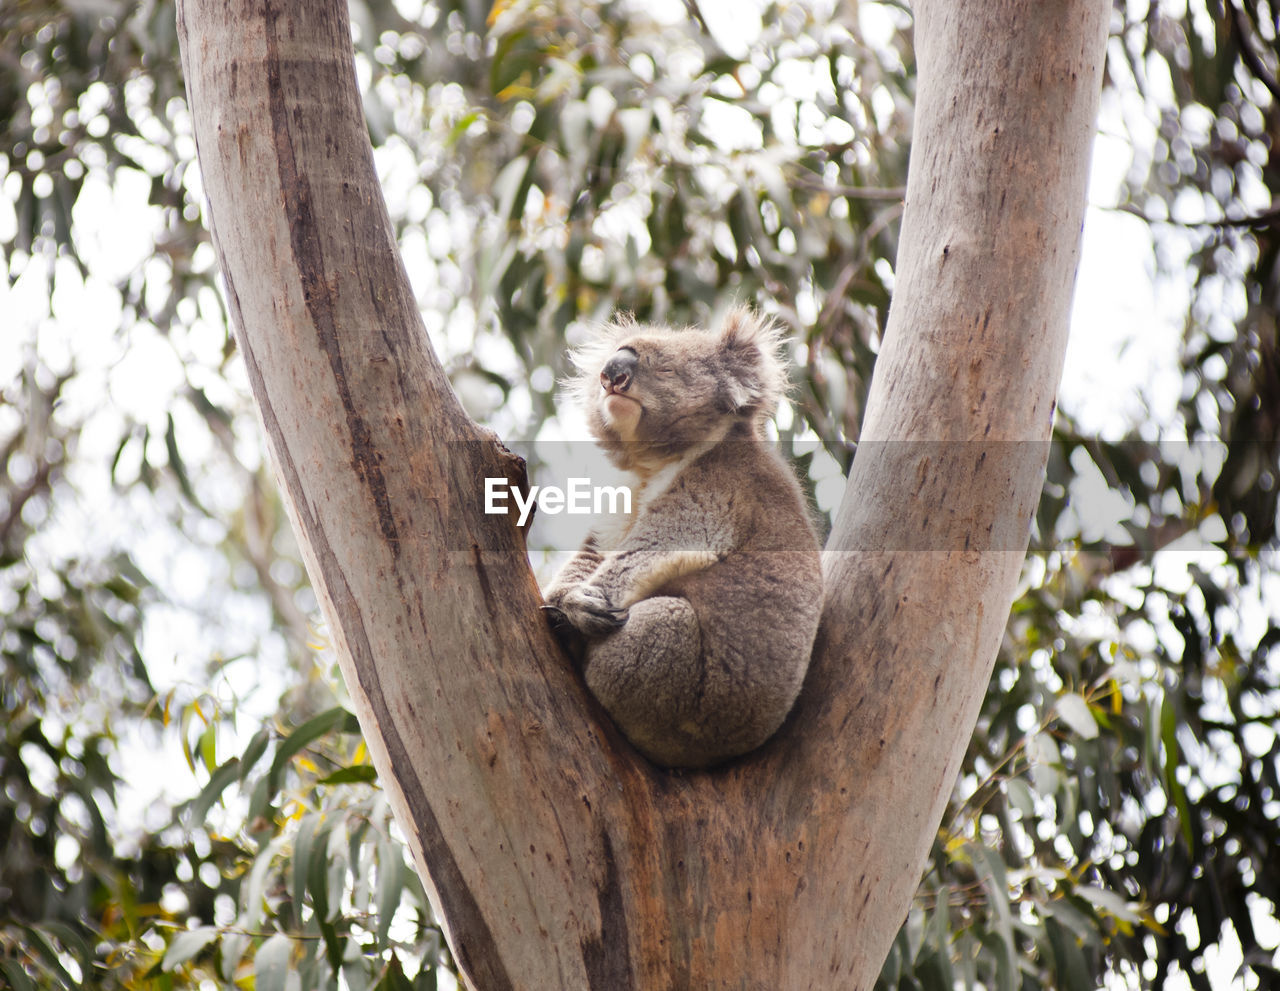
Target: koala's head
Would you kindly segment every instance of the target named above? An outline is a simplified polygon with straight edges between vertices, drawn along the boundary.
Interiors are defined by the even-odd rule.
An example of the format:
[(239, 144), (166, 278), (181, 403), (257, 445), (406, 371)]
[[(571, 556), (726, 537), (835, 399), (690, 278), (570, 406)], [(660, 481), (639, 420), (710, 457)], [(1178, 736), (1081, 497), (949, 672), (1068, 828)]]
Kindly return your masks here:
[(717, 330), (677, 329), (640, 325), (625, 317), (604, 328), (594, 340), (571, 355), (579, 372), (574, 386), (586, 410), (592, 433), (618, 466), (634, 469), (657, 468), (698, 444), (718, 442), (738, 426), (757, 438), (786, 390), (786, 372), (780, 356), (784, 337), (779, 327), (744, 307), (731, 310)]

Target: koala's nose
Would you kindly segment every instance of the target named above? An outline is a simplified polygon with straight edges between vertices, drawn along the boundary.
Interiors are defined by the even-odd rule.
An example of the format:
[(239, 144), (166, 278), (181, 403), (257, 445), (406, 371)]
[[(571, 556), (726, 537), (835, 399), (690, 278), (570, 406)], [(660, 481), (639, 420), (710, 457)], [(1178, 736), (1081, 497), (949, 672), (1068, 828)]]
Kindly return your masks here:
[(600, 375), (602, 387), (608, 392), (625, 392), (631, 385), (638, 362), (638, 357), (635, 351), (629, 348), (621, 348), (613, 355), (605, 365)]

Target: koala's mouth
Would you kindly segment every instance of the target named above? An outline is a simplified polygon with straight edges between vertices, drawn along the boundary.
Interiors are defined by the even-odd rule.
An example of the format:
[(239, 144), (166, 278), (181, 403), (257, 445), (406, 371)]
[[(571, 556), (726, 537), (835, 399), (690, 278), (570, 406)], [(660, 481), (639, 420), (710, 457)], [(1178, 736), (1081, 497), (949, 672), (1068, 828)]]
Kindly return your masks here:
[(638, 415), (642, 407), (640, 402), (633, 397), (620, 392), (609, 391), (605, 394), (602, 400), (603, 409), (612, 417), (622, 416), (627, 417), (633, 417)]
[(644, 412), (642, 403), (634, 397), (609, 389), (602, 398), (600, 406), (601, 414), (607, 429), (616, 438), (623, 441), (633, 441), (637, 439), (637, 435)]

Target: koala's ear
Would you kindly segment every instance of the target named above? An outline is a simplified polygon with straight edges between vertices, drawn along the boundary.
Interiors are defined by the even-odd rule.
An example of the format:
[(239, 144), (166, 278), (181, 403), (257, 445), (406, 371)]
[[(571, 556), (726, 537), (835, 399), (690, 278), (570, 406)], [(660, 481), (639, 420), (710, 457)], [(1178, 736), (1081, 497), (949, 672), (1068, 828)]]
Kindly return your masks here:
[(747, 307), (735, 307), (725, 317), (718, 332), (725, 361), (728, 396), (735, 410), (756, 409), (768, 417), (775, 411), (779, 400), (786, 390), (786, 374), (781, 355), (785, 341), (782, 330), (778, 325)]

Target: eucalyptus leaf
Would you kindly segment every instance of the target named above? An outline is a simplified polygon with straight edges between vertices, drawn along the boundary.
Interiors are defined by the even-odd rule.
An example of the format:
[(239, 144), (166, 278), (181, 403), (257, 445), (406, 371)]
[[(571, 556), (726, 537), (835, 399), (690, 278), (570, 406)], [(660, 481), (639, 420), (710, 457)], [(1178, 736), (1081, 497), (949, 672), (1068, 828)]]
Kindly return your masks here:
[(218, 930), (211, 926), (202, 926), (177, 934), (170, 942), (162, 959), (162, 971), (171, 972), (195, 957), (218, 938)]
[(287, 978), (289, 974), (294, 947), (293, 941), (281, 933), (275, 933), (265, 940), (254, 955), (254, 991), (285, 991)]
[(1067, 693), (1058, 698), (1055, 708), (1058, 715), (1071, 729), (1075, 733), (1087, 741), (1098, 737), (1098, 724), (1086, 701), (1079, 694)]

